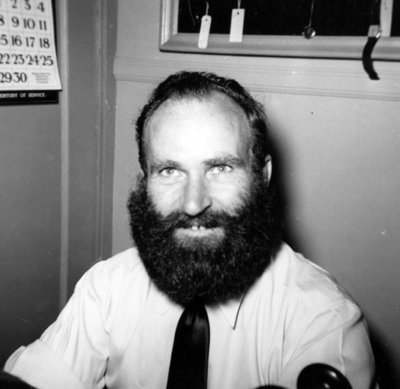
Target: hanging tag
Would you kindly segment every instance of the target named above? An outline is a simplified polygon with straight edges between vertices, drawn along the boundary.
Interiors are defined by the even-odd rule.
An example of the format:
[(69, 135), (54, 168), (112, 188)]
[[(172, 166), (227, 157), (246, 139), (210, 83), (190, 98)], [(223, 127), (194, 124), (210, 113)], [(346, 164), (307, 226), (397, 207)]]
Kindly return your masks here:
[(243, 33), (244, 21), (245, 10), (237, 8), (232, 10), (232, 13), (230, 31), (229, 42), (242, 42), (243, 37)]
[(201, 20), (201, 24), (198, 42), (198, 47), (202, 49), (203, 49), (207, 48), (210, 30), (211, 22), (212, 18), (208, 15), (204, 15)]
[(392, 22), (393, 8), (393, 0), (383, 0), (381, 1), (380, 12), (380, 17), (381, 31), (382, 29), (381, 36), (384, 37), (389, 37), (391, 33)]

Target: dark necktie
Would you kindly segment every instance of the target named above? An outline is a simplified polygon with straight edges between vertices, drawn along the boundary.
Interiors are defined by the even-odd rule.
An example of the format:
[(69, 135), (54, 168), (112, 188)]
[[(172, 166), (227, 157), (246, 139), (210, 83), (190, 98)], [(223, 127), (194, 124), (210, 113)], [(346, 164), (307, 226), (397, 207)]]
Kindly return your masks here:
[(171, 358), (168, 380), (167, 389), (207, 389), (208, 360), (209, 344), (210, 334), (208, 317), (204, 305), (200, 302), (194, 302), (185, 308), (179, 320), (175, 334), (174, 343)]

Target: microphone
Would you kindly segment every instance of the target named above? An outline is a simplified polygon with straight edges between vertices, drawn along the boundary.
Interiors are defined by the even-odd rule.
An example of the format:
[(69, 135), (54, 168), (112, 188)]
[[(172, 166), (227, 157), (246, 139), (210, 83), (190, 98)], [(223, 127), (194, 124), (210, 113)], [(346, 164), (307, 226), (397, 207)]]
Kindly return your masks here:
[[(300, 373), (297, 382), (297, 389), (353, 389), (345, 376), (335, 368), (329, 365), (320, 363), (317, 363), (306, 366)], [(256, 388), (257, 389), (286, 389), (282, 387), (273, 385), (267, 385)]]
[(339, 371), (333, 367), (325, 364), (319, 363), (315, 363), (317, 364), (312, 364), (304, 368), (301, 372), (298, 378), (297, 385), (297, 389), (352, 389), (350, 384), (346, 377)]

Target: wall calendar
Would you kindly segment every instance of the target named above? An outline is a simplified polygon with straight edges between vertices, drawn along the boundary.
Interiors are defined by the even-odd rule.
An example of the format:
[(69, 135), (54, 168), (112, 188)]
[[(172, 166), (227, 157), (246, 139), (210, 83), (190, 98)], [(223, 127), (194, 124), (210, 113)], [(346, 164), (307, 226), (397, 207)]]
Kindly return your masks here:
[(52, 0), (0, 0), (0, 103), (25, 103), (54, 102), (55, 95), (58, 101), (58, 91), (61, 87), (56, 54), (53, 6)]

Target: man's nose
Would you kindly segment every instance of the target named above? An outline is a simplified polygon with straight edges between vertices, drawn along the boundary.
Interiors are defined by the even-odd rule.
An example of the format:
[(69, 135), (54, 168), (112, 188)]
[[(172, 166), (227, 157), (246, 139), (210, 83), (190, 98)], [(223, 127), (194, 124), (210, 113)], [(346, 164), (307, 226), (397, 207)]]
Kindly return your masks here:
[(183, 202), (183, 210), (187, 215), (192, 216), (196, 216), (200, 214), (210, 207), (212, 203), (208, 188), (207, 183), (204, 176), (199, 175), (199, 176), (189, 178), (186, 184)]

